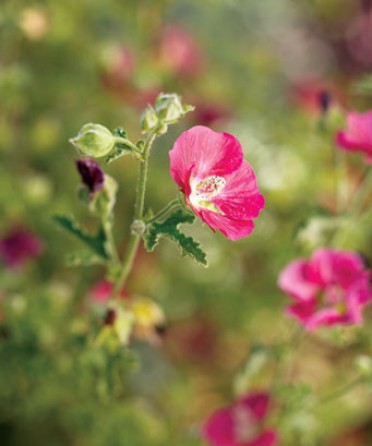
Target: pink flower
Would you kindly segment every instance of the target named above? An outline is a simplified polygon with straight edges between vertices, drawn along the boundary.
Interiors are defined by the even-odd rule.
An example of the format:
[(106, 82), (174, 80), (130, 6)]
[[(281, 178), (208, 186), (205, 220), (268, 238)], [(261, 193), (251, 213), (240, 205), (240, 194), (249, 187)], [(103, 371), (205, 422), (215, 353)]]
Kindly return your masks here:
[(168, 24), (163, 30), (160, 39), (157, 58), (162, 64), (176, 75), (191, 76), (196, 74), (201, 70), (202, 62), (202, 57), (200, 49), (195, 39), (187, 30), (176, 24)]
[(252, 219), (257, 217), (264, 206), (264, 199), (258, 189), (255, 175), (253, 169), (243, 158), (242, 148), (238, 140), (233, 136), (227, 133), (217, 133), (206, 127), (196, 126), (187, 131), (183, 132), (176, 141), (173, 148), (170, 152), (170, 169), (172, 177), (185, 195), (186, 201), (193, 211), (199, 217), (213, 229), (219, 229), (228, 239), (235, 240), (248, 236), (255, 228)]
[(12, 268), (16, 268), (20, 267), (29, 259), (37, 257), (44, 251), (44, 245), (38, 236), (30, 231), (20, 226), (12, 228), (4, 237), (0, 239), (0, 256), (8, 267)]
[(273, 429), (265, 429), (262, 425), (269, 411), (270, 399), (269, 395), (265, 393), (252, 393), (247, 395), (228, 406), (220, 409), (214, 412), (203, 426), (202, 431), (202, 435), (212, 446), (275, 446), (278, 442), (278, 435)]
[(323, 325), (348, 324), (358, 324), (362, 322), (362, 309), (365, 304), (372, 300), (372, 295), (369, 283), (369, 273), (363, 264), (361, 257), (357, 253), (346, 251), (340, 251), (324, 248), (320, 248), (314, 252), (310, 260), (300, 259), (292, 262), (281, 272), (278, 283), (279, 287), (296, 301), (287, 308), (287, 313), (298, 319), (309, 332)]
[(348, 151), (358, 151), (363, 152), (367, 155), (366, 162), (368, 163), (372, 163), (372, 110), (364, 113), (353, 112), (349, 112), (347, 118), (347, 129), (343, 131), (339, 131), (336, 136), (336, 141), (339, 147)]
[(104, 83), (111, 87), (119, 87), (129, 82), (130, 84), (134, 75), (136, 67), (136, 57), (131, 48), (124, 45), (116, 45), (107, 49), (102, 62), (102, 74)]
[(301, 109), (305, 112), (310, 115), (320, 116), (326, 114), (332, 106), (344, 104), (345, 100), (334, 84), (320, 80), (308, 80), (291, 87), (289, 94), (291, 102), (297, 107)]
[[(89, 297), (93, 302), (97, 303), (102, 304), (106, 303), (110, 296), (112, 291), (113, 286), (111, 282), (104, 280), (101, 281), (96, 283), (93, 288), (89, 291)], [(120, 297), (123, 298), (127, 297), (127, 294), (125, 290), (121, 290)]]

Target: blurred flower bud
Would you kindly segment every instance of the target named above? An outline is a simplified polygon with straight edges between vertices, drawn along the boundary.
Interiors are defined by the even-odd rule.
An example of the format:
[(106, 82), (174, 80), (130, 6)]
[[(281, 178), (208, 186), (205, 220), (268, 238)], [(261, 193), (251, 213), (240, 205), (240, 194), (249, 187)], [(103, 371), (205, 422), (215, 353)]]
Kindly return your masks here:
[(157, 127), (159, 122), (158, 117), (155, 110), (154, 109), (150, 104), (145, 110), (142, 115), (141, 118), (141, 128), (143, 132), (144, 134), (153, 130)]
[(83, 183), (89, 191), (91, 199), (97, 191), (101, 190), (104, 184), (104, 173), (100, 166), (94, 160), (86, 159), (80, 159), (76, 161), (76, 165), (81, 177)]
[(115, 142), (115, 136), (105, 127), (99, 124), (89, 123), (83, 126), (76, 137), (70, 139), (70, 141), (78, 150), (82, 154), (86, 156), (90, 156), (97, 158), (105, 156), (114, 148)]
[(160, 94), (156, 100), (155, 108), (159, 119), (163, 124), (171, 124), (177, 122), (184, 114), (195, 109), (191, 106), (183, 106), (180, 97), (176, 94)]
[(148, 298), (137, 296), (131, 301), (131, 310), (134, 316), (134, 335), (139, 339), (146, 340), (150, 342), (157, 343), (166, 330), (166, 321), (164, 313), (161, 307), (154, 301)]

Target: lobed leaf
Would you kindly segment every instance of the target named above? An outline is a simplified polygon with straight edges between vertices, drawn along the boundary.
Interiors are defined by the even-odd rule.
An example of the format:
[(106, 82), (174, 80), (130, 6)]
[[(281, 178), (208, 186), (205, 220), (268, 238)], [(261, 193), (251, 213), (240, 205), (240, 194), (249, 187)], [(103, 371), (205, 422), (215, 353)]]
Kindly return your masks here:
[(179, 224), (191, 223), (195, 220), (195, 216), (183, 210), (178, 210), (162, 222), (154, 222), (148, 225), (143, 237), (145, 249), (150, 252), (154, 250), (160, 239), (163, 237), (167, 238), (178, 244), (181, 250), (183, 256), (188, 255), (194, 259), (198, 263), (207, 266), (207, 261), (205, 252), (202, 249), (199, 243), (194, 240), (191, 236), (187, 236), (179, 230)]
[(91, 235), (86, 232), (71, 218), (66, 216), (60, 215), (56, 215), (51, 218), (61, 227), (68, 232), (73, 235), (84, 243), (95, 253), (102, 258), (107, 259), (108, 257), (107, 253), (105, 249), (106, 237), (104, 232), (101, 227), (95, 235)]

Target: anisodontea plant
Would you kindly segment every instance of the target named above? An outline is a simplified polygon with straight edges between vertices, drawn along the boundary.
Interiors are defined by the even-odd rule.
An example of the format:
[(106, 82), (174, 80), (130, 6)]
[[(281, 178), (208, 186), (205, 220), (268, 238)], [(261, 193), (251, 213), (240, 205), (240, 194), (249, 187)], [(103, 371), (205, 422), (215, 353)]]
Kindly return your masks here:
[[(107, 307), (103, 327), (97, 338), (99, 342), (108, 342), (112, 345), (127, 345), (132, 334), (142, 332), (153, 318), (157, 330), (162, 330), (163, 316), (160, 308), (149, 299), (123, 298), (122, 292), (132, 268), (137, 251), (141, 243), (148, 252), (153, 251), (161, 238), (167, 238), (178, 245), (183, 256), (187, 255), (203, 266), (207, 266), (206, 254), (198, 242), (182, 232), (181, 224), (192, 224), (197, 216), (214, 231), (219, 231), (230, 240), (236, 240), (248, 236), (254, 229), (253, 221), (264, 207), (264, 199), (258, 188), (255, 173), (243, 156), (242, 146), (232, 134), (218, 133), (204, 126), (195, 126), (184, 132), (178, 137), (169, 153), (170, 163), (170, 173), (180, 191), (176, 197), (157, 212), (153, 212), (145, 201), (149, 157), (154, 141), (166, 132), (169, 125), (176, 123), (187, 113), (193, 110), (192, 106), (183, 105), (179, 96), (175, 94), (159, 94), (154, 106), (148, 105), (141, 117), (141, 127), (144, 137), (136, 141), (130, 140), (124, 129), (118, 127), (112, 132), (101, 124), (93, 123), (84, 124), (77, 135), (70, 140), (81, 157), (75, 161), (81, 180), (79, 195), (100, 222), (96, 234), (87, 233), (74, 219), (60, 215), (53, 217), (58, 224), (81, 241), (87, 247), (84, 251), (71, 254), (68, 261), (75, 265), (104, 264), (107, 268), (107, 284), (104, 298), (99, 300)], [(125, 155), (131, 155), (138, 163), (138, 175), (133, 216), (128, 240), (123, 258), (119, 257), (113, 233), (115, 201), (119, 192), (117, 182), (105, 172), (102, 165), (110, 163)], [(99, 164), (97, 158), (103, 158), (104, 162)]]

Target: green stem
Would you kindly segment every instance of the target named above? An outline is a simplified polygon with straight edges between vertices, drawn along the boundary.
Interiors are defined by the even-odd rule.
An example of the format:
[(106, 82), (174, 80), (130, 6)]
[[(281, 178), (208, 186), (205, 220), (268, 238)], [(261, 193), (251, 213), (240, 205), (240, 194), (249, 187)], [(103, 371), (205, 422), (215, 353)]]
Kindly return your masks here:
[(177, 198), (168, 203), (168, 205), (166, 206), (157, 213), (150, 219), (145, 222), (147, 223), (151, 223), (158, 220), (163, 216), (169, 212), (169, 211), (175, 207), (181, 206), (181, 205), (178, 198)]
[(116, 136), (115, 138), (115, 142), (118, 143), (122, 144), (127, 147), (129, 147), (132, 151), (133, 155), (138, 159), (142, 161), (144, 156), (146, 156), (144, 154), (145, 148), (143, 152), (142, 151), (138, 146), (134, 144), (129, 140), (125, 138), (120, 136)]
[(345, 240), (347, 240), (349, 234), (349, 230), (357, 219), (357, 215), (360, 210), (370, 191), (372, 184), (372, 169), (370, 169), (365, 176), (361, 182), (354, 195), (349, 205), (349, 209), (347, 213), (347, 221), (345, 225), (340, 227), (340, 231), (336, 231), (333, 235), (332, 242), (334, 246), (342, 245)]
[[(150, 131), (145, 140), (143, 152), (143, 159), (140, 163), (136, 194), (134, 217), (134, 220), (143, 220), (145, 193), (146, 188), (148, 164), (148, 159), (151, 147), (156, 137), (156, 133)], [(120, 291), (123, 287), (132, 268), (141, 238), (139, 234), (132, 233), (129, 240), (124, 257), (120, 274), (116, 282), (113, 290), (112, 299), (117, 299), (119, 295)]]
[(320, 400), (320, 404), (327, 403), (328, 403), (337, 399), (343, 396), (349, 392), (351, 390), (362, 383), (362, 378), (358, 377), (339, 389), (327, 395)]
[(112, 224), (110, 222), (106, 221), (102, 221), (102, 224), (105, 235), (107, 240), (109, 252), (112, 260), (115, 265), (119, 264), (119, 258), (114, 239), (113, 234), (112, 228)]
[[(288, 374), (288, 377), (291, 378), (293, 374), (293, 358), (299, 347), (301, 342), (306, 334), (306, 333), (301, 325), (297, 325), (294, 329), (288, 340), (285, 344), (288, 349), (290, 348), (291, 350), (280, 354), (277, 360), (274, 370), (272, 380), (272, 387), (276, 387), (284, 377)], [(287, 363), (292, 359), (292, 364), (289, 371)]]

